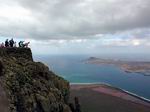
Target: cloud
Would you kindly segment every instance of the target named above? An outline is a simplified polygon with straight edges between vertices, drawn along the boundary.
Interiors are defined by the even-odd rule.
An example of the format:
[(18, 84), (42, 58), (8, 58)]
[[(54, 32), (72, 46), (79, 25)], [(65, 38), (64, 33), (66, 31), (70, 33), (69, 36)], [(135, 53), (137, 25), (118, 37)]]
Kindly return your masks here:
[(53, 1), (47, 0), (4, 0), (0, 0), (1, 4), (0, 5), (0, 35), (5, 36), (11, 36), (34, 39), (37, 40), (74, 40), (87, 39), (104, 38), (110, 35), (115, 38), (116, 36), (120, 36), (120, 38), (149, 38), (150, 26), (150, 14), (149, 16), (150, 8), (150, 0), (51, 0)]

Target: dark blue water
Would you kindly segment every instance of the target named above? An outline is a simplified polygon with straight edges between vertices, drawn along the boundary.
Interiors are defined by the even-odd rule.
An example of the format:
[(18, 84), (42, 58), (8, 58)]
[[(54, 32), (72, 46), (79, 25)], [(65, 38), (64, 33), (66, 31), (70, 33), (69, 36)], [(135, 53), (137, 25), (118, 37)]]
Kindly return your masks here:
[(34, 57), (35, 61), (41, 61), (48, 65), (50, 69), (51, 70), (57, 74), (63, 77), (72, 83), (107, 83), (113, 86), (121, 88), (133, 93), (138, 94), (136, 95), (142, 96), (148, 99), (150, 99), (150, 76), (145, 76), (141, 74), (133, 73), (127, 73), (123, 71), (119, 68), (115, 66), (111, 65), (103, 65), (87, 64), (83, 63), (82, 59), (83, 60), (89, 57), (87, 56), (36, 56)]

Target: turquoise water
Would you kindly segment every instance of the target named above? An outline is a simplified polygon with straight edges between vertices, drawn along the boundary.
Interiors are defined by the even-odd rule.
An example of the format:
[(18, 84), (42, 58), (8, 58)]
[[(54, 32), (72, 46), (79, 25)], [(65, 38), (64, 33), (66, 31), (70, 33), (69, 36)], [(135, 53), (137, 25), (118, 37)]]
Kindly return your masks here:
[(72, 83), (107, 83), (113, 86), (124, 89), (128, 91), (136, 94), (145, 98), (150, 99), (150, 76), (145, 76), (141, 74), (133, 73), (127, 73), (123, 71), (119, 68), (115, 66), (111, 65), (103, 65), (87, 64), (83, 63), (83, 60), (88, 58), (88, 56), (36, 56), (34, 57), (35, 61), (41, 61), (48, 65), (50, 69), (51, 70), (57, 74), (63, 77), (68, 80)]

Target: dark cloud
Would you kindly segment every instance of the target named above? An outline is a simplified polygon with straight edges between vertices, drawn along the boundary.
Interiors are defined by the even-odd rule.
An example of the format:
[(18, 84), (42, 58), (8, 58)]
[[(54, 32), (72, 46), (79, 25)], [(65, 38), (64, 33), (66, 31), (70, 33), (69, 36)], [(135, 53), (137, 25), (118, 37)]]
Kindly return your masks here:
[[(20, 37), (38, 39), (78, 39), (89, 38), (93, 37), (98, 34), (116, 34), (121, 32), (122, 34), (129, 33), (133, 36), (140, 38), (147, 37), (149, 36), (150, 18), (149, 12), (150, 12), (150, 0), (15, 0), (13, 1), (9, 0), (1, 1), (1, 5), (0, 9), (7, 10), (7, 6), (12, 8), (12, 13), (16, 13), (16, 11), (20, 10), (19, 15), (20, 16), (13, 14), (9, 17), (6, 10), (6, 15), (0, 13), (0, 34), (3, 35), (10, 36), (14, 35)], [(23, 10), (24, 14), (20, 14)]]

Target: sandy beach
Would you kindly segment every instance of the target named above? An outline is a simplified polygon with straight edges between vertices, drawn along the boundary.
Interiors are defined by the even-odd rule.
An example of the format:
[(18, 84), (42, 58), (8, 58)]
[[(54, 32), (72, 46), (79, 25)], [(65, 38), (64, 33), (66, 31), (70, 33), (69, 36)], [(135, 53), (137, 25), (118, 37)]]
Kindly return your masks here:
[(150, 102), (147, 100), (143, 100), (143, 99), (128, 93), (120, 89), (116, 88), (103, 84), (71, 84), (71, 102), (75, 96), (79, 97), (80, 103), (81, 103), (82, 111), (85, 112), (150, 112)]

